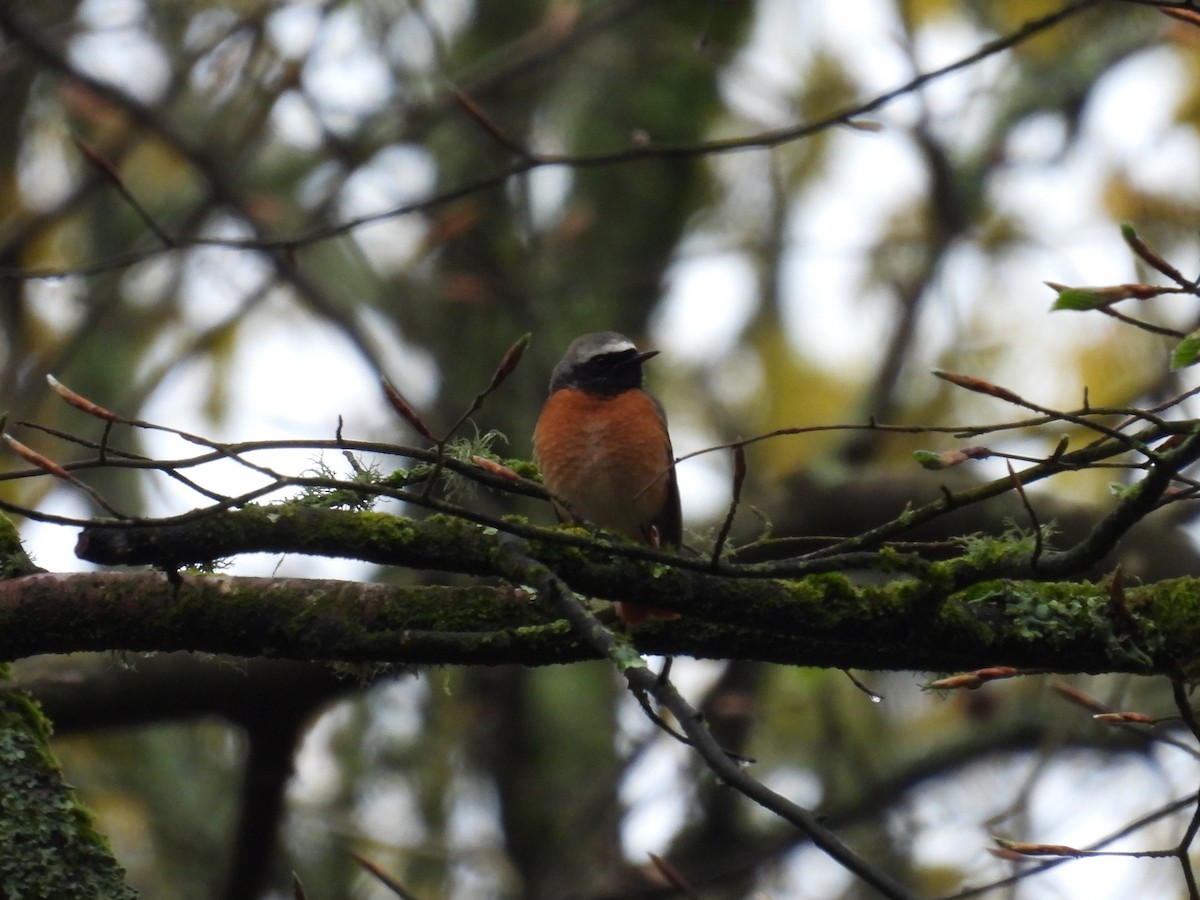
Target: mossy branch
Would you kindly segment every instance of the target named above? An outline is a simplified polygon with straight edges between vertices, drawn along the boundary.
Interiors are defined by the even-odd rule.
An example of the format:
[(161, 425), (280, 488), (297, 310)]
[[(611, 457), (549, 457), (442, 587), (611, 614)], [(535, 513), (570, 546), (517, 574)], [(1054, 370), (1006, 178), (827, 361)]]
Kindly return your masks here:
[[(1062, 672), (1120, 671), (1147, 674), (1190, 671), (1200, 639), (1200, 580), (1183, 579), (1116, 591), (1102, 584), (996, 580), (954, 591), (941, 563), (885, 584), (857, 585), (841, 574), (824, 574), (795, 579), (740, 579), (652, 561), (616, 558), (599, 544), (592, 551), (548, 541), (519, 540), (524, 554), (546, 565), (579, 593), (608, 600), (628, 599), (682, 612), (682, 620), (639, 627), (636, 645), (645, 652), (766, 660), (791, 664), (876, 669), (953, 670), (1000, 664)], [(194, 650), (250, 656), (468, 664), (549, 664), (593, 657), (536, 597), (516, 587), (393, 586), (296, 579), (262, 579), (138, 572), (77, 575), (34, 575), (0, 583), (0, 658), (85, 649)], [(266, 551), (352, 557), (395, 566), (492, 577), (504, 574), (497, 535), (459, 519), (437, 517), (419, 521), (387, 515), (284, 506), (226, 512), (174, 526), (88, 529), (80, 539), (81, 553), (95, 561), (175, 566), (241, 552)]]

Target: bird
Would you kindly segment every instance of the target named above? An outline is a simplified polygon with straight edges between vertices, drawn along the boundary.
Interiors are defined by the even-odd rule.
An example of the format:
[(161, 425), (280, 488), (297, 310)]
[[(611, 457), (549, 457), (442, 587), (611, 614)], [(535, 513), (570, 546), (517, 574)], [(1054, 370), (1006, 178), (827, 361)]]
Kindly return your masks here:
[[(559, 521), (585, 520), (653, 547), (678, 548), (683, 540), (680, 498), (666, 416), (661, 404), (643, 388), (643, 364), (660, 352), (656, 350), (640, 351), (630, 339), (615, 331), (588, 333), (574, 340), (553, 370), (547, 398), (534, 428), (533, 452)], [(622, 600), (615, 605), (618, 619), (629, 629), (649, 619), (677, 619), (679, 614)]]

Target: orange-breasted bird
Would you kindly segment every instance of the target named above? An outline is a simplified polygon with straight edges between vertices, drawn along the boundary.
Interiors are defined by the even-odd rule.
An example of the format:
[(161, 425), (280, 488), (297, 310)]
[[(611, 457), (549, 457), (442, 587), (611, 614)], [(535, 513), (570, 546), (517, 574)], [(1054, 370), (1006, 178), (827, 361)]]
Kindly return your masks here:
[[(631, 340), (614, 331), (583, 335), (572, 342), (552, 373), (549, 395), (534, 430), (533, 450), (560, 521), (585, 520), (653, 546), (679, 547), (682, 537), (680, 498), (665, 413), (656, 399), (643, 389), (642, 365), (659, 351), (639, 351)], [(676, 618), (678, 614), (627, 602), (616, 603), (617, 616), (628, 627), (651, 618)]]

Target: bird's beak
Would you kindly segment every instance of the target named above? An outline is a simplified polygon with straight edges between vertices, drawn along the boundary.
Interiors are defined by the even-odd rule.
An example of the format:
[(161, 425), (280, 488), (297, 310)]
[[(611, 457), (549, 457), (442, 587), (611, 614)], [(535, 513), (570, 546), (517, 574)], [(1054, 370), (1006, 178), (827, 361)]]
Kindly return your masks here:
[(630, 361), (635, 364), (640, 365), (650, 359), (658, 355), (662, 351), (654, 350), (648, 350), (650, 351), (639, 352), (636, 356), (632, 357)]

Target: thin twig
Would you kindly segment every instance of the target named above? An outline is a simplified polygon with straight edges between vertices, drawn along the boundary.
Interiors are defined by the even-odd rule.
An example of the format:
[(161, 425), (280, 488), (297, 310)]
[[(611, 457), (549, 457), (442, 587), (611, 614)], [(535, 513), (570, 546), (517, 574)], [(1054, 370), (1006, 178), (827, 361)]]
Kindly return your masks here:
[(131, 192), (115, 167), (94, 148), (78, 138), (72, 138), (73, 143), (88, 162), (112, 184), (119, 194), (166, 249), (175, 249), (178, 245), (177, 240), (165, 231)]
[(669, 679), (663, 679), (653, 672), (626, 638), (617, 636), (588, 611), (566, 584), (548, 568), (525, 554), (513, 539), (503, 539), (498, 561), (506, 576), (518, 583), (533, 584), (544, 598), (554, 603), (578, 635), (598, 652), (613, 661), (632, 689), (652, 695), (660, 705), (672, 713), (709, 769), (725, 783), (755, 803), (795, 826), (829, 856), (889, 900), (914, 900), (914, 895), (889, 875), (866, 861), (823, 825), (815, 814), (785, 798), (748, 775), (745, 770), (729, 757), (703, 722), (700, 714), (683, 699)]
[[(1160, 808), (1138, 818), (1084, 848), (1090, 850), (1099, 850), (1113, 843), (1165, 818), (1200, 802), (1200, 793), (1194, 792), (1184, 797), (1173, 801)], [(994, 896), (1000, 889), (1011, 886), (1051, 870), (1071, 861), (1070, 858), (1060, 857), (987, 884), (974, 886), (955, 893), (942, 896), (939, 900), (969, 900), (969, 898)]]
[(69, 484), (83, 492), (105, 511), (118, 519), (127, 520), (132, 517), (119, 511), (94, 488), (81, 481), (62, 466), (29, 447), (7, 433), (3, 433), (2, 440), (9, 448), (23, 459), (39, 468), (43, 472)]
[(1200, 742), (1200, 720), (1198, 720), (1187, 693), (1187, 689), (1182, 679), (1177, 677), (1171, 680), (1173, 698), (1182, 720), (1196, 739)]
[(734, 461), (734, 468), (732, 476), (731, 499), (726, 515), (711, 554), (711, 565), (714, 570), (720, 566), (723, 551), (732, 527), (740, 501), (743, 487), (747, 471), (744, 447), (735, 447), (733, 451)]
[(1012, 480), (1015, 490), (1031, 522), (1034, 538), (1034, 547), (1030, 557), (1030, 569), (1036, 573), (1038, 569), (1038, 563), (1042, 554), (1044, 541), (1043, 532), (1037, 515), (1027, 495), (1025, 490), (1010, 461), (1007, 465), (1009, 475)]
[[(267, 239), (260, 236), (248, 239), (202, 238), (187, 242), (189, 246), (214, 246), (232, 249), (292, 253), (298, 248), (336, 238), (372, 224), (437, 208), (467, 196), (501, 186), (513, 178), (540, 167), (598, 168), (653, 159), (689, 159), (728, 153), (767, 149), (801, 140), (839, 126), (855, 126), (857, 121), (937, 80), (1010, 49), (1098, 4), (1100, 0), (1075, 0), (1057, 10), (1025, 24), (1006, 35), (984, 43), (977, 50), (939, 68), (919, 74), (895, 88), (812, 121), (738, 138), (673, 145), (661, 144), (637, 144), (613, 151), (579, 155), (545, 154), (525, 149), (515, 162), (492, 173), (422, 199), (319, 228), (291, 237)], [(97, 95), (109, 99), (132, 116), (137, 124), (155, 130), (169, 145), (175, 147), (209, 174), (220, 171), (220, 166), (190, 145), (181, 135), (160, 118), (157, 111), (115, 87), (77, 70), (17, 14), (12, 4), (0, 3), (0, 24), (44, 63), (80, 81)], [(163, 247), (71, 269), (43, 269), (1, 268), (0, 277), (19, 280), (53, 279), (92, 274), (122, 268), (164, 252)]]

